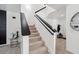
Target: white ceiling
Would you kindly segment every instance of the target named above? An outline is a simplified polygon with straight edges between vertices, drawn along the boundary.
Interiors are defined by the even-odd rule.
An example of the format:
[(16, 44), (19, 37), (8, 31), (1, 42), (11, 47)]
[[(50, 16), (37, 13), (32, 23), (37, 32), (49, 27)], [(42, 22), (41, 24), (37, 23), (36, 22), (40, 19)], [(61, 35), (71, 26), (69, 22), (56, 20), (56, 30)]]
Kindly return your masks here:
[[(53, 19), (61, 19), (65, 18), (66, 14), (66, 5), (64, 4), (46, 4), (46, 6), (50, 6), (48, 7), (53, 8), (51, 9), (56, 11), (53, 11), (47, 15), (47, 18), (51, 19), (55, 18)], [(44, 7), (44, 4), (31, 4), (31, 6), (34, 12), (40, 9), (40, 8)], [(52, 11), (50, 10), (51, 11), (46, 11), (48, 12)]]
[(20, 8), (21, 10), (20, 5), (21, 4), (0, 4), (0, 10), (6, 10), (16, 12), (20, 12)]
[(45, 4), (31, 4), (32, 9), (34, 12), (46, 6), (43, 5)]
[(31, 5), (35, 11), (38, 10), (46, 5), (54, 9), (59, 10), (57, 9), (62, 9), (60, 8), (67, 6), (64, 4), (45, 4), (45, 5), (43, 4), (31, 4)]
[(61, 9), (61, 8), (66, 6), (66, 4), (45, 4), (52, 8), (57, 9), (55, 10)]
[(52, 19), (61, 19), (65, 18), (66, 14), (66, 5), (60, 4), (48, 4), (48, 6), (49, 6), (54, 9), (55, 9), (55, 11), (50, 13), (51, 14), (48, 14), (47, 18)]

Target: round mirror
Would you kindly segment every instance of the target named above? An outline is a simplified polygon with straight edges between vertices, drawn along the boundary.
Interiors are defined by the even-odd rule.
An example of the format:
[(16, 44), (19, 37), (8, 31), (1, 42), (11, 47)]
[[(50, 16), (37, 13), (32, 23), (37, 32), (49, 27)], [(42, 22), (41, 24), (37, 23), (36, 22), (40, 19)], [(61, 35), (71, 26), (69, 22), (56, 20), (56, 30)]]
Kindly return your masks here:
[(73, 15), (70, 21), (70, 25), (73, 30), (79, 31), (79, 12), (77, 12), (77, 13)]

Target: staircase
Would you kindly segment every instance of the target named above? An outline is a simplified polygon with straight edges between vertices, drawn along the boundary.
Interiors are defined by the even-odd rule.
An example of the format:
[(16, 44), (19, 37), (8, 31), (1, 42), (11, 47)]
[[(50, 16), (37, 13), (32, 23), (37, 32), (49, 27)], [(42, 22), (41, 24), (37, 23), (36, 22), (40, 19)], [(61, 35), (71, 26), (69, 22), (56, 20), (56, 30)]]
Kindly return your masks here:
[(42, 39), (35, 26), (36, 25), (30, 25), (29, 28), (31, 32), (31, 36), (30, 34), (29, 39), (30, 37), (29, 42), (29, 53), (32, 54), (48, 54), (48, 50), (46, 46), (45, 46), (43, 41), (40, 39)]

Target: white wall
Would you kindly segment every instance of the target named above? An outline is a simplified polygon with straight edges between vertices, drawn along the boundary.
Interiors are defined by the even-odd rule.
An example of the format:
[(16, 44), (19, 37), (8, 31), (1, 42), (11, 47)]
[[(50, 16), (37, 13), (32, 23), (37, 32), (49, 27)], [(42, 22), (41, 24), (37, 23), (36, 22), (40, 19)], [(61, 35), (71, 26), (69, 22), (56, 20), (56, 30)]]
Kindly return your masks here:
[[(7, 11), (7, 44), (10, 44), (10, 40), (12, 36), (12, 32), (15, 33), (17, 31), (19, 31), (21, 35), (21, 30), (20, 17), (20, 13), (15, 12)], [(11, 18), (14, 17), (13, 16), (17, 18), (15, 19)]]
[(67, 6), (66, 15), (66, 33), (67, 37), (66, 44), (66, 49), (71, 52), (74, 53), (79, 53), (79, 32), (74, 30), (70, 27), (70, 21), (72, 17), (75, 13), (79, 12), (79, 5), (69, 5)]
[(24, 4), (26, 5), (22, 4), (21, 7), (21, 12), (25, 14), (26, 18), (27, 21), (29, 25), (33, 25), (34, 23), (35, 18), (34, 17), (34, 13), (32, 9), (32, 6), (29, 4)]
[(57, 29), (57, 25), (60, 24), (61, 25), (61, 29), (60, 32), (64, 35), (62, 36), (66, 37), (66, 25), (65, 27), (66, 23), (65, 15), (66, 13), (66, 7), (65, 6), (63, 7), (58, 10), (56, 10), (52, 8), (52, 9), (48, 7), (46, 8), (48, 9), (45, 9), (37, 13), (40, 17), (46, 21), (55, 29)]
[[(20, 33), (21, 36), (21, 30), (20, 17), (20, 4), (0, 4), (0, 10), (5, 10), (6, 12), (6, 16), (7, 20), (6, 18), (7, 22), (7, 26), (6, 24), (7, 28), (7, 35), (6, 33), (7, 37), (7, 44), (10, 44), (11, 33), (13, 32), (14, 33), (18, 30)], [(15, 19), (11, 18), (14, 17), (13, 16), (17, 18)]]
[(53, 49), (54, 45), (53, 47), (54, 43), (53, 45), (54, 40), (53, 42), (54, 38), (53, 35), (51, 35), (45, 27), (37, 20), (35, 20), (36, 23), (35, 24), (37, 29), (40, 34), (40, 36), (41, 36), (43, 41), (44, 41), (46, 46), (48, 47), (48, 51), (49, 53), (53, 53), (54, 52)]
[[(41, 36), (43, 41), (45, 42), (45, 44), (48, 48), (49, 53), (53, 53), (53, 37), (44, 27), (37, 19), (38, 18), (34, 17), (35, 13), (34, 14), (35, 10), (39, 9), (38, 8), (38, 6), (40, 10), (41, 5), (38, 5), (37, 7), (33, 5), (28, 5), (30, 6), (26, 5), (20, 5), (22, 6), (21, 11), (22, 12), (26, 15), (26, 18), (29, 25), (31, 25), (35, 24), (37, 29)], [(27, 40), (27, 42), (28, 42), (30, 41)], [(29, 44), (27, 43), (26, 43), (26, 45)], [(30, 48), (27, 46), (28, 47), (27, 49), (28, 49)]]
[(29, 36), (22, 36), (21, 45), (21, 53), (24, 54), (29, 54)]
[[(36, 19), (35, 22), (36, 27), (38, 31), (39, 32), (41, 37), (42, 37), (42, 39), (45, 43), (45, 44), (48, 48), (48, 52), (52, 54), (53, 52), (54, 54), (54, 45), (55, 47), (54, 42), (54, 36), (50, 34), (46, 28)], [(53, 21), (50, 21), (50, 20), (46, 18), (48, 14), (53, 11), (54, 11), (54, 10), (48, 7), (47, 8), (37, 13), (39, 16), (50, 24), (51, 24), (51, 26)], [(51, 12), (49, 12), (49, 11), (50, 11)], [(54, 23), (54, 25), (55, 25), (55, 24)]]
[(20, 10), (20, 4), (0, 4), (0, 10), (6, 10), (16, 12), (20, 12), (21, 8)]
[(48, 19), (46, 20), (53, 28), (57, 30), (58, 23), (59, 25), (60, 23), (61, 27), (60, 33), (62, 33), (65, 38), (66, 36), (66, 19), (64, 18), (62, 19)]
[[(29, 54), (29, 36), (22, 36), (22, 38), (21, 43), (22, 41), (21, 46), (21, 53), (24, 54)], [(27, 6), (28, 8), (27, 10), (26, 5), (22, 4), (21, 7), (21, 12), (25, 14), (26, 20), (29, 25), (32, 25), (33, 24), (31, 18), (32, 20), (32, 16), (29, 15), (31, 15), (30, 12), (31, 11), (29, 7), (31, 6)]]
[[(35, 24), (38, 31), (39, 31), (40, 35), (41, 35), (42, 39), (45, 42), (45, 44), (47, 46), (50, 53), (53, 53), (53, 47), (55, 47), (53, 46), (53, 36), (42, 26), (42, 24), (40, 24), (40, 22), (34, 16), (36, 14), (34, 13), (35, 11), (43, 7), (44, 5), (40, 5), (40, 4), (38, 4), (36, 5), (35, 3), (33, 6), (32, 4), (30, 5), (28, 4), (29, 5), (25, 4), (25, 5), (21, 5), (21, 12), (23, 12), (25, 14), (27, 21), (29, 25), (32, 25)], [(57, 24), (59, 23), (64, 26), (62, 28), (64, 28), (64, 30), (62, 30), (62, 32), (66, 29), (64, 28), (65, 26), (64, 25), (65, 25), (65, 18), (62, 18), (62, 19), (58, 19), (59, 18), (55, 19), (55, 21), (53, 20), (53, 18), (52, 19), (47, 18), (48, 14), (52, 12), (53, 13), (56, 10), (47, 6), (47, 8), (41, 11), (42, 11), (37, 13), (40, 16), (50, 24), (54, 27), (57, 28)], [(59, 14), (61, 14), (61, 12)], [(28, 49), (30, 48), (28, 47)], [(26, 45), (27, 45), (27, 42)], [(62, 20), (60, 21), (60, 20)], [(60, 17), (61, 18), (61, 17)], [(57, 21), (56, 21), (57, 20)], [(28, 40), (27, 40), (28, 41)]]
[[(48, 49), (48, 51), (49, 53), (54, 53), (53, 49), (54, 49), (54, 36), (49, 33), (48, 30), (40, 23), (37, 18), (34, 17), (33, 19), (34, 19), (35, 22), (35, 25), (37, 29), (40, 34), (40, 36), (42, 37), (42, 39), (45, 42), (45, 44)], [(50, 13), (52, 11), (51, 8), (49, 8), (49, 7), (44, 10), (42, 12), (36, 13), (45, 19), (46, 19), (47, 13), (46, 12), (48, 12), (49, 13), (48, 11), (50, 10)], [(32, 15), (34, 15), (35, 9), (34, 9), (34, 6), (32, 6), (32, 10), (33, 12), (32, 12), (33, 14)], [(41, 5), (38, 6), (40, 10), (40, 6), (41, 8), (43, 7)], [(35, 8), (38, 8), (35, 6)], [(48, 8), (49, 8), (49, 9)]]

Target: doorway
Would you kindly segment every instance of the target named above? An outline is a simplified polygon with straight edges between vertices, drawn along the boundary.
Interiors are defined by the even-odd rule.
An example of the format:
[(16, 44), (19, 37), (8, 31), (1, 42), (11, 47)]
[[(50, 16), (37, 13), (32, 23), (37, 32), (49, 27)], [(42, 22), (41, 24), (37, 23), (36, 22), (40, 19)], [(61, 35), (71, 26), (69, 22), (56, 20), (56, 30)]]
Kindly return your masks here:
[(0, 45), (5, 44), (6, 44), (6, 11), (0, 10)]

